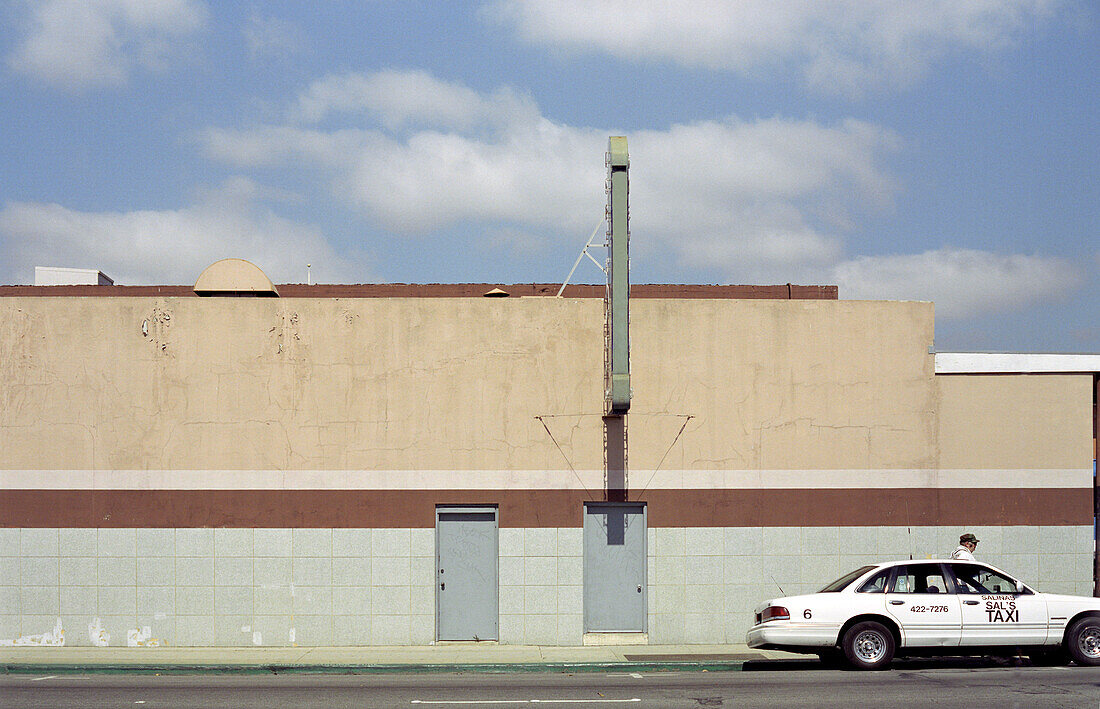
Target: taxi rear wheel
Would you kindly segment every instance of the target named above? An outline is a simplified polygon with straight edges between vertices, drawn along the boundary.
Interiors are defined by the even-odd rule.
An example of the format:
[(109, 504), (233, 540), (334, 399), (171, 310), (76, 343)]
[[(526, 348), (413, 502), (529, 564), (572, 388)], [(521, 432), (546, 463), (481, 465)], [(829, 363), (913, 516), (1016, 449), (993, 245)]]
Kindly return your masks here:
[(842, 649), (846, 659), (855, 669), (875, 670), (887, 667), (893, 658), (895, 647), (892, 632), (881, 624), (873, 621), (864, 621), (853, 626), (845, 633), (842, 643)]
[(1079, 665), (1100, 665), (1100, 618), (1091, 616), (1082, 618), (1076, 621), (1069, 627), (1066, 637), (1066, 646), (1072, 659)]

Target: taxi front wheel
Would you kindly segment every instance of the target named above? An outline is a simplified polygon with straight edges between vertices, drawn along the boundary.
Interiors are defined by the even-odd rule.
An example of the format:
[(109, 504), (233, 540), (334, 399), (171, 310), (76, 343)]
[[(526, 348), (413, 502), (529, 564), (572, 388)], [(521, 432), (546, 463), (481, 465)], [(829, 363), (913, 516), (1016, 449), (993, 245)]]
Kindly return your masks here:
[(1076, 621), (1069, 627), (1066, 637), (1066, 647), (1071, 657), (1077, 664), (1095, 666), (1100, 665), (1100, 618), (1091, 616), (1082, 618)]
[(867, 621), (852, 626), (844, 635), (842, 642), (842, 649), (847, 660), (855, 669), (873, 670), (882, 669), (888, 666), (894, 655), (895, 645), (892, 633), (880, 623)]

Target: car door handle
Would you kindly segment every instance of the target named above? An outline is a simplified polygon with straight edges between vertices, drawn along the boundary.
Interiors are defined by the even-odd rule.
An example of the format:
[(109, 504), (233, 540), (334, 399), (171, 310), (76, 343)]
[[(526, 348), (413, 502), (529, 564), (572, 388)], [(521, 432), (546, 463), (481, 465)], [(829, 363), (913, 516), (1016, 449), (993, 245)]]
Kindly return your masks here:
[(905, 601), (897, 600), (892, 600), (891, 599), (890, 604), (895, 605), (903, 605)]
[(968, 605), (979, 605), (979, 601), (973, 600), (965, 600), (964, 603)]

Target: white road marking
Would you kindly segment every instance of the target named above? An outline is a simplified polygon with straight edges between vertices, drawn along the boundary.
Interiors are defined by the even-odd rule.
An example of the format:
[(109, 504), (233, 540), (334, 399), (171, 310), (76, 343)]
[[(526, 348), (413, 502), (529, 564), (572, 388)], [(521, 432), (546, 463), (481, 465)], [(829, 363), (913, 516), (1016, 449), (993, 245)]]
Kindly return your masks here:
[(532, 699), (530, 703), (582, 703), (586, 704), (597, 703), (624, 703), (641, 702), (640, 698), (632, 698), (630, 699), (568, 699), (554, 700), (556, 699), (546, 700)]
[(509, 700), (410, 700), (410, 704), (423, 704), (428, 705), (441, 704), (464, 705), (490, 705), (513, 704), (585, 704), (608, 703), (630, 703), (641, 702), (640, 698), (620, 699), (531, 699)]
[(637, 679), (642, 679), (643, 675), (639, 673), (631, 673), (630, 676)]
[(530, 700), (437, 700), (411, 700), (410, 704), (479, 704), (527, 704)]
[(53, 679), (58, 677), (55, 675), (49, 675), (51, 676), (47, 676), (34, 678), (30, 681), (39, 681)]

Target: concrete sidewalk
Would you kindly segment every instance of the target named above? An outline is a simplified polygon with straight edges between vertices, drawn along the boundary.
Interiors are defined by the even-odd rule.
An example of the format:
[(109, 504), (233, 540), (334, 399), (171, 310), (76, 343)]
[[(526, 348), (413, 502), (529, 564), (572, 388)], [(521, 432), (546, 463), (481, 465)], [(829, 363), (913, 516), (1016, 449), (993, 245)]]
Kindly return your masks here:
[(522, 646), (518, 645), (448, 643), (430, 646), (342, 647), (53, 647), (33, 646), (0, 648), (0, 673), (165, 672), (512, 672), (655, 671), (662, 670), (715, 671), (740, 669), (745, 662), (813, 658), (781, 652), (752, 650), (745, 645)]

